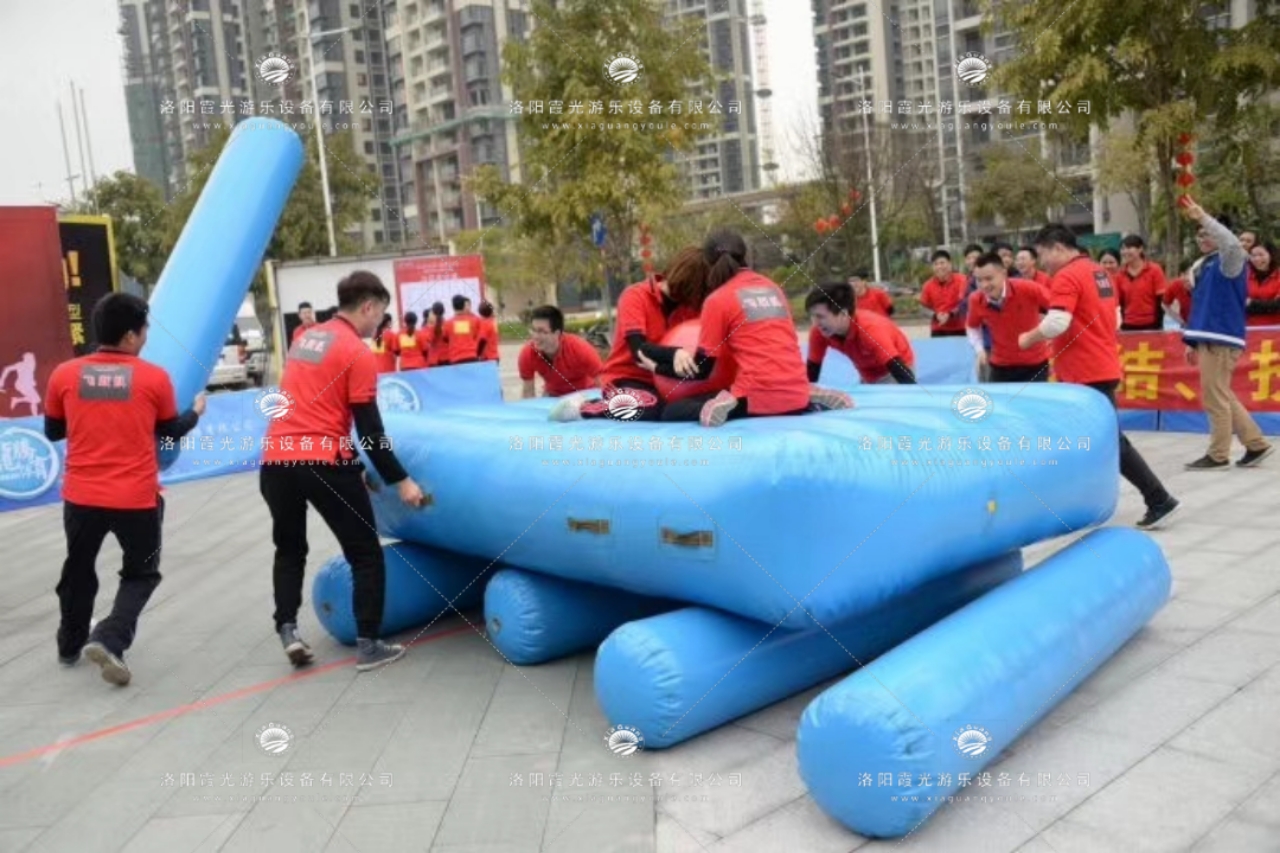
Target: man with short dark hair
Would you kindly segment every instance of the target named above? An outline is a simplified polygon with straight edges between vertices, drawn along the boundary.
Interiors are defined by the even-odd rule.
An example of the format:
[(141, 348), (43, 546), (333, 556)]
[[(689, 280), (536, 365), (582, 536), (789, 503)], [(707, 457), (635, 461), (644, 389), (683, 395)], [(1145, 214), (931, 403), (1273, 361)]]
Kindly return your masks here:
[[(149, 308), (146, 302), (131, 294), (113, 293), (103, 298), (94, 309), (92, 323), (99, 346), (97, 352), (59, 364), (51, 376), (46, 395), (45, 435), (52, 441), (67, 440), (65, 473), (62, 492), (68, 553), (57, 588), (62, 616), (57, 635), (59, 661), (70, 667), (82, 654), (101, 668), (104, 679), (121, 687), (132, 677), (123, 657), (135, 638), (139, 616), (161, 579), (159, 568), (164, 502), (160, 494), (156, 436), (177, 440), (193, 430), (205, 408), (205, 395), (197, 395), (191, 410), (179, 415), (171, 377), (161, 368), (137, 357), (147, 341)], [(114, 534), (123, 552), (119, 586), (111, 614), (89, 631), (98, 585), (95, 561), (107, 533)]]
[(854, 288), (844, 283), (830, 283), (814, 289), (806, 296), (805, 307), (812, 322), (807, 359), (808, 380), (813, 384), (819, 380), (825, 355), (829, 347), (833, 347), (851, 360), (865, 384), (917, 384), (913, 373), (914, 355), (909, 342), (902, 330), (887, 317), (876, 312), (859, 310), (856, 306)]
[(1018, 272), (1020, 278), (1031, 280), (1044, 289), (1047, 296), (1050, 292), (1050, 276), (1038, 268), (1038, 257), (1034, 247), (1023, 245), (1017, 250), (1014, 260), (1014, 265)]
[(1006, 273), (1008, 277), (1015, 278), (1019, 277), (1015, 264), (1015, 252), (1012, 244), (1000, 240), (992, 245), (991, 253), (996, 254), (1001, 260), (1005, 267)]
[(290, 342), (291, 345), (297, 341), (306, 331), (316, 325), (316, 319), (314, 309), (310, 302), (301, 302), (298, 307), (298, 314), (300, 321), (300, 325), (295, 329)]
[(891, 317), (895, 311), (893, 301), (885, 290), (870, 286), (867, 281), (869, 274), (865, 271), (861, 270), (854, 273), (849, 279), (848, 283), (852, 288), (856, 298), (856, 310), (863, 312), (871, 312), (880, 314), (886, 317)]
[(357, 671), (371, 670), (403, 657), (404, 647), (380, 639), (385, 595), (385, 563), (361, 462), (350, 439), (353, 422), (372, 465), (385, 484), (396, 486), (402, 502), (414, 508), (422, 505), (423, 492), (401, 467), (386, 436), (377, 403), (377, 360), (362, 340), (375, 332), (390, 301), (390, 294), (375, 274), (357, 270), (338, 283), (338, 316), (309, 330), (290, 350), (280, 385), (292, 406), (283, 416), (271, 421), (265, 439), (259, 486), (273, 521), (275, 626), (287, 656), (296, 667), (313, 662), (311, 647), (297, 635), (297, 614), (301, 605), (308, 546), (306, 532), (308, 505), (315, 508), (338, 541), (351, 567), (357, 635)]
[[(1118, 351), (1119, 312), (1111, 279), (1104, 270), (1081, 250), (1072, 231), (1062, 224), (1050, 224), (1041, 229), (1034, 241), (1040, 259), (1052, 276), (1049, 312), (1038, 327), (1021, 335), (1018, 344), (1026, 351), (1046, 340), (1050, 340), (1055, 374), (1060, 381), (1089, 386), (1103, 394), (1117, 410), (1116, 393), (1122, 374)], [(1180, 502), (1170, 495), (1122, 430), (1119, 435), (1121, 473), (1142, 495), (1148, 511), (1136, 526), (1143, 529), (1154, 529), (1163, 525), (1180, 507)]]
[(1020, 335), (1038, 326), (1043, 313), (1049, 309), (1049, 294), (1033, 281), (1009, 278), (1003, 259), (994, 252), (980, 256), (974, 267), (979, 289), (970, 298), (967, 315), (968, 338), (976, 353), (981, 370), (988, 367), (989, 382), (1047, 382), (1049, 375), (1049, 347), (1043, 342), (1023, 351), (1019, 344)]
[(967, 296), (968, 282), (964, 275), (954, 271), (950, 253), (940, 249), (933, 254), (932, 261), (934, 276), (924, 283), (919, 300), (921, 305), (931, 311), (931, 337), (965, 336), (964, 318), (962, 313)]
[(443, 359), (452, 365), (474, 362), (483, 357), (488, 342), (482, 333), (481, 319), (470, 311), (470, 300), (459, 294), (452, 298), (454, 316), (444, 324), (442, 337), (446, 352)]
[(599, 354), (593, 346), (578, 335), (564, 332), (564, 315), (556, 306), (545, 305), (532, 310), (530, 323), (531, 339), (520, 351), (518, 359), (518, 372), (523, 383), (522, 398), (526, 399), (536, 397), (535, 376), (542, 377), (545, 397), (561, 397), (572, 393), (598, 387), (603, 364)]

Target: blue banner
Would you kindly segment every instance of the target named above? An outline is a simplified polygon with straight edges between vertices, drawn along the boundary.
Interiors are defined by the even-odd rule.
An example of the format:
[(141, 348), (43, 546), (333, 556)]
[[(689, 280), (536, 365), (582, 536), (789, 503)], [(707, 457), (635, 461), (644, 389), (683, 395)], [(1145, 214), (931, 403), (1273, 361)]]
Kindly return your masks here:
[[(267, 411), (276, 393), (274, 388), (208, 395), (206, 412), (195, 430), (176, 444), (181, 450), (174, 464), (160, 475), (162, 486), (257, 469), (268, 420)], [(52, 443), (43, 435), (43, 418), (0, 419), (0, 513), (60, 501), (65, 442)], [(502, 403), (502, 394), (497, 362), (488, 362), (401, 372), (379, 376), (378, 402), (382, 413), (404, 413), (478, 403)]]

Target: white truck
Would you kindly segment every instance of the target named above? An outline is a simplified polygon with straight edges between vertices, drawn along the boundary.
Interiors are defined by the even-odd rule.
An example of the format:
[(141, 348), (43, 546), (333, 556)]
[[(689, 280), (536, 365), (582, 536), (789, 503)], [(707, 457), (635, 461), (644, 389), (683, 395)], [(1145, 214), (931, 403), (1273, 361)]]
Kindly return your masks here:
[(248, 296), (238, 311), (236, 320), (225, 341), (218, 361), (207, 384), (209, 389), (241, 389), (252, 386), (259, 387), (264, 383), (268, 360), (263, 329), (254, 309), (253, 298)]

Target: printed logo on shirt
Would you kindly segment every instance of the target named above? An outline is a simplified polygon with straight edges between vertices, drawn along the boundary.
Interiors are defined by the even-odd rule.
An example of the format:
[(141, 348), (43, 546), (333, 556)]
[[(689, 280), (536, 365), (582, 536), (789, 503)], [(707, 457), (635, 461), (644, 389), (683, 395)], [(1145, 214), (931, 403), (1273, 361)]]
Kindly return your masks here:
[(1114, 297), (1113, 284), (1110, 277), (1102, 270), (1096, 270), (1094, 273), (1094, 278), (1098, 291), (1100, 297), (1105, 299)]
[(313, 330), (307, 332), (294, 344), (289, 353), (289, 358), (316, 364), (321, 363), (331, 347), (335, 339), (334, 333), (330, 331), (323, 331)]
[(99, 400), (126, 401), (131, 398), (133, 371), (132, 365), (86, 365), (81, 368), (79, 391), (79, 398), (83, 400)]
[(290, 414), (294, 406), (294, 401), (288, 393), (278, 388), (268, 388), (260, 392), (255, 399), (255, 409), (268, 420), (273, 421), (284, 419)]
[(746, 317), (747, 322), (754, 322), (775, 319), (787, 319), (788, 315), (787, 307), (779, 293), (768, 287), (748, 287), (737, 291), (737, 297)]
[(469, 321), (455, 321), (454, 328), (457, 335), (467, 335), (471, 334), (471, 327)]

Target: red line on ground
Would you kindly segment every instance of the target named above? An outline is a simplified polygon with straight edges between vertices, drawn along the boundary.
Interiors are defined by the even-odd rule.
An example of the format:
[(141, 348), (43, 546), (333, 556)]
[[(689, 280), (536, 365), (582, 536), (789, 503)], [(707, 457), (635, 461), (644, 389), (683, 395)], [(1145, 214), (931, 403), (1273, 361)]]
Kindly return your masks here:
[[(276, 687), (310, 678), (338, 668), (351, 665), (355, 660), (353, 656), (315, 667), (311, 667), (284, 677), (243, 688), (213, 697), (173, 708), (120, 724), (88, 733), (63, 741), (0, 758), (0, 768), (16, 765), (53, 752), (58, 752), (146, 726), (164, 720), (181, 716), (241, 698)], [(432, 634), (412, 642), (408, 646), (416, 646), (472, 630), (472, 626), (466, 625)]]

